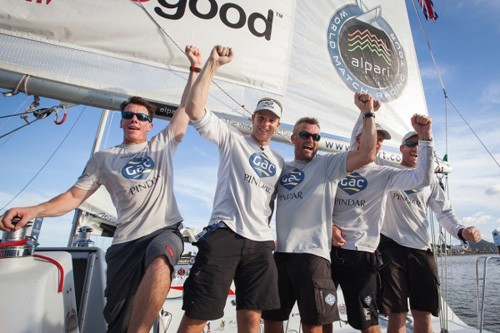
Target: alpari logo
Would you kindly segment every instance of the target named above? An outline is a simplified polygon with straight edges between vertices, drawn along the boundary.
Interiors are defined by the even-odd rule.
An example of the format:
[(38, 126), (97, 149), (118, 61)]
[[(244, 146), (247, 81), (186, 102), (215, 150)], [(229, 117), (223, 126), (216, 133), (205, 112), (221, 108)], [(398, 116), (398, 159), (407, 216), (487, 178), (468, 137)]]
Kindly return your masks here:
[(381, 11), (380, 7), (369, 10), (358, 0), (356, 5), (347, 5), (336, 12), (331, 19), (328, 27), (327, 36), (328, 48), (333, 65), (344, 82), (353, 92), (367, 92), (371, 94), (377, 99), (385, 102), (397, 99), (401, 94), (406, 86), (408, 73), (405, 52), (396, 34), (389, 25), (380, 15)]
[(246, 24), (251, 34), (257, 37), (263, 37), (267, 40), (271, 39), (274, 15), (274, 11), (269, 9), (266, 16), (260, 13), (252, 13), (248, 15), (242, 7), (237, 4), (229, 2), (225, 3), (220, 6), (216, 0), (179, 0), (174, 3), (171, 3), (165, 0), (158, 0), (158, 4), (162, 7), (155, 7), (154, 12), (165, 19), (178, 20), (184, 16), (187, 6), (192, 14), (201, 19), (210, 20), (214, 18), (218, 15), (223, 24), (230, 28), (237, 29), (243, 28)]
[(267, 158), (264, 153), (255, 153), (250, 156), (249, 162), (251, 166), (255, 171), (259, 177), (271, 177), (275, 175), (276, 173), (276, 166), (270, 161)]
[(149, 157), (140, 158), (136, 157), (131, 160), (123, 167), (121, 172), (124, 177), (128, 179), (143, 179), (147, 178), (154, 168), (155, 165), (153, 160)]
[(354, 172), (349, 174), (346, 177), (341, 180), (338, 186), (340, 188), (345, 192), (350, 195), (352, 195), (360, 192), (366, 188), (368, 184), (368, 181), (362, 176), (358, 173)]
[(298, 169), (295, 169), (291, 171), (282, 176), (280, 180), (280, 184), (288, 190), (291, 190), (299, 184), (304, 180), (304, 172)]

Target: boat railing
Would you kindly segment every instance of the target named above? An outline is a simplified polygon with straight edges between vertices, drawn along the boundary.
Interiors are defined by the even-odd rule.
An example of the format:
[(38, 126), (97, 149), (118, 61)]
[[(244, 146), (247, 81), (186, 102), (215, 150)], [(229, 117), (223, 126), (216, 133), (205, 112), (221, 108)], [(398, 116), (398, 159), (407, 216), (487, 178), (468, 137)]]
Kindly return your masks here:
[[(488, 263), (491, 261), (500, 261), (500, 256), (480, 256), (476, 261), (476, 280), (477, 302), (477, 316), (479, 332), (482, 333), (483, 331), (484, 307), (486, 292), (485, 293), (488, 278), (487, 274), (488, 270)], [(480, 267), (482, 263), (482, 275), (480, 275)]]

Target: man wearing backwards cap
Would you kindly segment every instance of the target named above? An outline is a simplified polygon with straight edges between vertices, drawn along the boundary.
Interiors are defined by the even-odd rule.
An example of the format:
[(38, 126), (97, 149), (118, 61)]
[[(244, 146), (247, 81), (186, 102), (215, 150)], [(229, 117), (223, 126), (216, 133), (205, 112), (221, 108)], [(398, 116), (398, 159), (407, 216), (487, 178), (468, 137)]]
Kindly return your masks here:
[[(477, 242), (482, 239), (479, 230), (472, 226), (466, 227), (460, 224), (438, 180), (435, 177), (429, 186), (416, 188), (412, 187), (397, 191), (390, 191), (387, 199), (386, 214), (381, 231), (381, 239), (379, 247), (384, 263), (381, 273), (382, 279), (382, 291), (379, 297), (381, 308), (389, 317), (387, 333), (405, 332), (409, 298), (413, 318), (415, 332), (432, 332), (431, 321), (431, 314), (438, 317), (439, 307), (439, 287), (437, 266), (432, 252), (431, 243), (428, 231), (430, 226), (427, 216), (428, 208), (431, 208), (439, 223), (454, 237), (463, 241)], [(420, 144), (417, 132), (411, 131), (403, 137), (400, 149), (402, 156), (400, 167), (404, 169), (414, 169), (417, 164), (417, 148)]]
[(193, 86), (186, 108), (186, 112), (201, 135), (219, 146), (219, 170), (212, 215), (208, 226), (203, 230), (195, 244), (199, 249), (189, 276), (184, 285), (183, 308), (185, 312), (179, 328), (179, 332), (202, 332), (207, 321), (222, 317), (229, 289), (233, 278), (236, 286), (237, 322), (239, 332), (259, 331), (261, 311), (280, 307), (277, 287), (277, 273), (272, 254), (274, 247), (274, 239), (269, 223), (273, 210), (270, 206), (274, 199), (276, 185), (284, 163), (282, 157), (272, 151), (268, 145), (273, 134), (279, 128), (282, 107), (279, 102), (270, 98), (264, 98), (259, 101), (252, 117), (252, 130), (250, 135), (245, 135), (233, 130), (211, 112), (205, 109), (210, 84), (219, 67), (231, 61), (234, 56), (231, 48), (216, 46), (211, 52), (210, 56)]
[[(380, 238), (380, 233), (385, 211), (386, 194), (388, 190), (401, 190), (429, 185), (433, 174), (432, 160), (433, 150), (431, 124), (431, 118), (425, 115), (415, 115), (411, 118), (412, 126), (422, 139), (419, 149), (419, 160), (415, 169), (402, 169), (370, 163), (352, 172), (339, 183), (334, 204), (332, 236), (334, 246), (331, 251), (332, 273), (334, 281), (341, 286), (344, 296), (349, 324), (365, 333), (380, 332), (376, 302), (377, 298), (377, 272), (380, 267), (380, 255), (376, 251)], [(390, 135), (381, 125), (377, 123), (377, 153), (381, 150), (383, 140), (390, 139)], [(358, 130), (353, 132), (356, 136), (357, 146), (353, 144), (351, 149), (359, 149), (360, 142)]]

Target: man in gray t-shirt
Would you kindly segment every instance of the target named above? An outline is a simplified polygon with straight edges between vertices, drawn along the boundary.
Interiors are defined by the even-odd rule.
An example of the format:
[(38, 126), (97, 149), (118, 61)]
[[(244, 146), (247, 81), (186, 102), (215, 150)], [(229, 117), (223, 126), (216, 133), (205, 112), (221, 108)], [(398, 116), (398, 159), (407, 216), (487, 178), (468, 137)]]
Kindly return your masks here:
[[(440, 305), (439, 285), (437, 264), (434, 258), (429, 233), (431, 224), (428, 218), (429, 210), (434, 214), (439, 224), (445, 228), (449, 234), (463, 241), (477, 242), (482, 239), (479, 230), (472, 226), (467, 227), (459, 222), (448, 199), (437, 178), (434, 178), (429, 186), (392, 191), (388, 195), (384, 223), (381, 230), (381, 241), (378, 248), (382, 256), (384, 263), (381, 273), (382, 288), (379, 297), (382, 310), (389, 316), (387, 333), (405, 332), (407, 319), (408, 303), (410, 306), (415, 327), (419, 327), (421, 332), (432, 332), (431, 315), (438, 316)], [(400, 147), (402, 158), (400, 169), (415, 168), (417, 163), (419, 140), (418, 134), (414, 131), (410, 131), (403, 137)], [(376, 162), (380, 164), (386, 163), (382, 160)]]
[[(0, 229), (7, 231), (20, 228), (29, 221), (37, 217), (60, 216), (77, 207), (101, 186), (105, 186), (117, 210), (117, 225), (112, 245), (106, 252), (107, 272), (107, 279), (105, 295), (107, 300), (104, 312), (109, 332), (149, 332), (167, 296), (174, 267), (183, 251), (183, 242), (179, 230), (182, 220), (173, 191), (173, 156), (186, 131), (189, 120), (184, 107), (186, 99), (192, 84), (198, 73), (195, 69), (201, 65), (201, 54), (196, 47), (186, 46), (185, 52), (191, 64), (191, 69), (180, 106), (165, 129), (148, 141), (147, 134), (152, 129), (156, 106), (139, 97), (132, 97), (121, 105), (121, 119), (120, 126), (123, 130), (123, 143), (96, 153), (91, 157), (78, 181), (69, 190), (46, 202), (35, 206), (9, 209), (0, 220)], [(12, 219), (17, 216), (21, 219), (14, 228)]]
[(219, 150), (219, 169), (213, 209), (209, 224), (196, 243), (199, 249), (189, 276), (184, 284), (183, 305), (185, 312), (179, 328), (179, 332), (202, 332), (208, 320), (221, 318), (233, 277), (236, 288), (236, 303), (238, 331), (258, 331), (261, 311), (279, 307), (276, 267), (272, 255), (274, 248), (273, 237), (269, 223), (272, 213), (271, 203), (274, 199), (275, 188), (283, 165), (283, 159), (269, 148), (270, 139), (279, 126), (283, 107), (279, 102), (271, 98), (262, 98), (258, 103), (252, 118), (252, 130), (250, 135), (244, 135), (240, 133), (205, 108), (211, 81), (219, 67), (231, 61), (233, 56), (232, 50), (226, 47), (215, 46), (193, 87), (186, 109), (187, 114), (191, 118), (193, 125), (203, 137), (217, 145)]
[(331, 330), (331, 322), (339, 319), (337, 305), (335, 288), (331, 275), (330, 252), (332, 241), (331, 237), (333, 205), (338, 181), (349, 172), (373, 161), (375, 154), (376, 134), (373, 113), (379, 105), (374, 106), (373, 98), (367, 94), (356, 93), (353, 100), (363, 114), (363, 138), (362, 149), (334, 154), (316, 155), (320, 138), (320, 127), (317, 119), (308, 117), (301, 118), (296, 122), (291, 139), (294, 146), (294, 160), (285, 163), (277, 191), (277, 213), (276, 218), (277, 248), (274, 255), (278, 270), (278, 283), (281, 307), (276, 310), (264, 311), (262, 315), (266, 332), (283, 332), (283, 321), (288, 319), (295, 303), (297, 301), (304, 333)]
[[(377, 293), (377, 272), (380, 266), (379, 255), (376, 251), (380, 238), (380, 231), (384, 217), (385, 211), (386, 194), (388, 190), (410, 188), (429, 185), (433, 174), (432, 162), (433, 152), (431, 118), (425, 115), (419, 115), (415, 114), (411, 119), (412, 126), (420, 135), (422, 139), (419, 145), (419, 160), (415, 169), (404, 170), (370, 163), (350, 173), (339, 182), (335, 199), (333, 218), (333, 247), (331, 253), (333, 280), (340, 285), (345, 298), (348, 320), (350, 325), (367, 333), (381, 332), (378, 323), (378, 310), (376, 305)], [(384, 139), (390, 139), (390, 134), (377, 123), (377, 152), (380, 150)], [(357, 136), (362, 135), (359, 130), (352, 133)]]

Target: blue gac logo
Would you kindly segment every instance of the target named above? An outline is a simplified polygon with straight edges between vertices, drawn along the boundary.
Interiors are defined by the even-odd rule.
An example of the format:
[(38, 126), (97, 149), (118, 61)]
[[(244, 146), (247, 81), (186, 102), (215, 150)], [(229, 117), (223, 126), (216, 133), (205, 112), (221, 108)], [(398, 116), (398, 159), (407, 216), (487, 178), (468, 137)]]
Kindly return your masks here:
[(255, 153), (250, 156), (249, 162), (251, 166), (255, 171), (259, 177), (271, 177), (275, 175), (276, 173), (276, 166), (267, 158), (265, 154), (261, 153)]
[(153, 170), (155, 165), (153, 160), (149, 157), (145, 157), (141, 158), (137, 157), (131, 160), (123, 167), (121, 172), (124, 177), (128, 179), (146, 179)]
[(338, 186), (340, 188), (348, 194), (351, 195), (355, 194), (360, 192), (366, 188), (368, 184), (368, 181), (362, 176), (358, 173), (354, 172), (349, 174), (346, 177), (341, 180)]
[(291, 190), (303, 181), (305, 176), (303, 171), (299, 170), (300, 169), (295, 169), (291, 171), (282, 176), (280, 180), (280, 184), (288, 190)]

